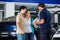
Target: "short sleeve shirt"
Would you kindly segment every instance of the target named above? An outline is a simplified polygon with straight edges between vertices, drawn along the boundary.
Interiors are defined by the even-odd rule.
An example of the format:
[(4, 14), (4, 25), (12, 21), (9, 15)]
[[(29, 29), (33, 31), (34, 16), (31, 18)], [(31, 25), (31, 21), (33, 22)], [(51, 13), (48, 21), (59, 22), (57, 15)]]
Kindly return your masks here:
[(40, 13), (40, 20), (43, 19), (44, 19), (44, 24), (42, 24), (41, 23), (40, 28), (43, 29), (49, 30), (51, 27), (51, 17), (50, 13), (47, 9), (43, 9)]

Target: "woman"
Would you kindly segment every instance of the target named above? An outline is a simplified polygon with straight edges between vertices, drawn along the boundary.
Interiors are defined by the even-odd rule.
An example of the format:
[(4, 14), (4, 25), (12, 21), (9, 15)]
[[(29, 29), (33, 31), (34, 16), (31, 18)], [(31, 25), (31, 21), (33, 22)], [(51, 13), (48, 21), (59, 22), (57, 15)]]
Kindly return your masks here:
[(25, 14), (25, 29), (24, 27), (25, 31), (25, 40), (34, 40), (34, 29), (32, 24), (33, 20), (34, 19), (30, 17), (30, 11), (26, 11), (28, 12)]

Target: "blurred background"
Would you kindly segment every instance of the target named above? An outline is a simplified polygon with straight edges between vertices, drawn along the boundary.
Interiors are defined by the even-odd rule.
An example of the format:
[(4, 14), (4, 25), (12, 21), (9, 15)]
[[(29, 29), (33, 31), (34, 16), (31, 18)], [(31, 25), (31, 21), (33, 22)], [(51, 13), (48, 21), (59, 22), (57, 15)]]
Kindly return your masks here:
[[(23, 3), (19, 2), (0, 2), (0, 34), (1, 40), (16, 40), (17, 39), (16, 34), (16, 16), (19, 11), (19, 7), (23, 5), (27, 7), (31, 13), (31, 17), (36, 18), (37, 16), (36, 10), (37, 8), (38, 3), (25, 3), (21, 2)], [(52, 18), (51, 23), (52, 28), (51, 31), (51, 37), (50, 35), (51, 39), (52, 40), (60, 40), (60, 4), (45, 4), (48, 11), (49, 10), (51, 14), (51, 20)], [(36, 37), (37, 33), (35, 30), (35, 37), (34, 35), (35, 40), (37, 40), (37, 35)]]

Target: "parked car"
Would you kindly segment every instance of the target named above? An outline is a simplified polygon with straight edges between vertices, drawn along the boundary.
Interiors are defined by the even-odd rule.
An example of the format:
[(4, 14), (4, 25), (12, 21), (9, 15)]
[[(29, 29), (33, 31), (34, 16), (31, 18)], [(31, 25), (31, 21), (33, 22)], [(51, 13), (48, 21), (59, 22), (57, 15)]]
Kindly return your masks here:
[[(6, 18), (0, 22), (0, 36), (2, 40), (11, 40), (9, 39), (13, 40), (16, 40), (17, 39), (16, 32), (16, 16), (14, 16)], [(53, 23), (50, 25), (52, 26), (51, 31), (49, 35), (50, 35), (50, 38), (51, 40), (56, 31), (56, 25), (57, 24)], [(38, 40), (38, 31), (39, 29), (38, 28), (36, 29), (35, 30), (34, 40)], [(52, 19), (54, 19), (53, 17)], [(53, 14), (53, 16), (54, 16), (54, 15)], [(33, 17), (33, 16), (32, 15), (32, 17)], [(36, 16), (35, 15), (35, 17), (36, 17)]]

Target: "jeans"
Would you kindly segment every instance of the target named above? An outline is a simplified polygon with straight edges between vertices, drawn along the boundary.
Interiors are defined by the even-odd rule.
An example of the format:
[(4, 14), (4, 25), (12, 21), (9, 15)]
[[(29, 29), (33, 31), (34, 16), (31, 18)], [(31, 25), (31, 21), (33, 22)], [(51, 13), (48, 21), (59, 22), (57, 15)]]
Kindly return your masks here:
[(38, 40), (50, 40), (50, 36), (49, 31), (45, 30), (41, 30), (40, 28), (39, 33), (39, 35), (40, 39)]
[(25, 40), (34, 40), (34, 33), (26, 33), (25, 36)]
[(17, 34), (17, 40), (25, 40), (25, 35), (23, 34)]

